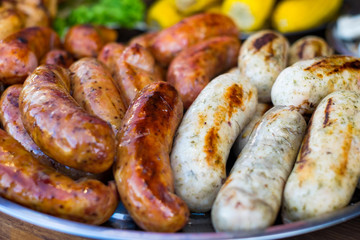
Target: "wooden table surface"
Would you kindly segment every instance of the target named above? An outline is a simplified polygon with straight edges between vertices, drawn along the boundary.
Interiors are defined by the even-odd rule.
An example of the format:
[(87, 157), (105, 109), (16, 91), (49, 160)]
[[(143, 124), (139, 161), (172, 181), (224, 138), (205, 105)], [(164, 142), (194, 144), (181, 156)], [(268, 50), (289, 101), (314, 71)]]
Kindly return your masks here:
[[(75, 236), (49, 230), (24, 222), (9, 216), (5, 214), (0, 212), (0, 240), (42, 240), (46, 239), (49, 240), (84, 240), (85, 238)], [(354, 239), (360, 239), (360, 217), (356, 218), (348, 221), (325, 229), (302, 235), (285, 239), (290, 240), (310, 240), (314, 239), (319, 240), (332, 240), (345, 239), (349, 240)]]

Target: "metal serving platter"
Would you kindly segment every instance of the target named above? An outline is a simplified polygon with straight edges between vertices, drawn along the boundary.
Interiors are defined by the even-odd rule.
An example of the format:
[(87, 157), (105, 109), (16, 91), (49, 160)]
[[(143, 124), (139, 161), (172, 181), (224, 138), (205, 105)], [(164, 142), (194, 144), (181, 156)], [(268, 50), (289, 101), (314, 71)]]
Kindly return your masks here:
[(96, 226), (79, 223), (59, 218), (35, 211), (12, 202), (0, 197), (0, 212), (10, 216), (18, 220), (26, 222), (45, 229), (51, 230), (70, 235), (92, 239), (121, 239), (125, 240), (130, 239), (154, 239), (179, 240), (190, 239), (194, 240), (207, 239), (249, 239), (253, 240), (268, 239), (277, 239), (299, 235), (326, 228), (346, 221), (356, 217), (360, 216), (360, 190), (357, 188), (351, 203), (345, 208), (311, 219), (282, 225), (279, 219), (275, 225), (261, 231), (245, 232), (214, 232), (211, 222), (209, 214), (191, 214), (190, 221), (181, 232), (173, 233), (163, 233), (145, 232), (139, 229), (131, 219), (121, 203), (113, 215), (104, 225)]

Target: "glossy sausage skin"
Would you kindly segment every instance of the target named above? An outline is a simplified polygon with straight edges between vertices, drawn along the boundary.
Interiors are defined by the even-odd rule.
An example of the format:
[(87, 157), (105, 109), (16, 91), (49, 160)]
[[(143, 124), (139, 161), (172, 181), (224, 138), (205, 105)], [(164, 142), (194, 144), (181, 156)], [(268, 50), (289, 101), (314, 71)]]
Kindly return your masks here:
[(53, 169), (40, 163), (15, 140), (4, 131), (0, 129), (0, 196), (38, 211), (59, 217), (75, 221), (91, 224), (101, 224), (108, 220), (114, 212), (117, 206), (118, 200), (115, 184), (112, 182), (107, 186), (96, 180), (83, 180), (75, 181), (59, 173)]
[(70, 53), (64, 50), (60, 49), (55, 49), (50, 51), (42, 58), (40, 63), (43, 64), (55, 64), (65, 68), (67, 68), (74, 62), (73, 58)]
[(282, 70), (287, 66), (287, 62), (289, 49), (289, 41), (281, 34), (271, 30), (263, 30), (253, 34), (246, 40), (244, 42), (240, 50), (238, 64), (240, 72), (244, 78), (248, 79), (249, 81), (257, 87), (258, 91), (259, 102), (271, 102), (271, 89), (276, 79)]
[(71, 87), (74, 99), (87, 111), (91, 114), (97, 116), (111, 125), (116, 135), (121, 126), (121, 122), (125, 114), (126, 109), (119, 93), (109, 71), (101, 62), (94, 58), (82, 58), (70, 66), (69, 70), (72, 72), (71, 79)]
[(21, 91), (23, 87), (19, 83), (8, 87), (1, 97), (0, 102), (0, 119), (5, 131), (12, 137), (16, 140), (29, 152), (37, 159), (42, 163), (46, 165), (55, 168), (59, 172), (74, 179), (79, 179), (84, 177), (102, 180), (108, 179), (108, 173), (100, 174), (93, 174), (74, 169), (59, 163), (52, 159), (42, 152), (42, 150), (37, 146), (28, 133), (25, 128), (22, 121), (18, 102)]
[(123, 97), (124, 103), (128, 107), (139, 91), (141, 91), (144, 87), (153, 82), (162, 81), (162, 77), (161, 73), (158, 68), (152, 55), (147, 49), (140, 45), (136, 44), (135, 45), (131, 45), (126, 48), (120, 57), (116, 62), (115, 72), (114, 79)]
[(177, 131), (171, 155), (171, 166), (174, 172), (175, 186), (175, 191), (187, 204), (190, 210), (196, 212), (205, 212), (210, 210), (217, 194), (226, 177), (226, 163), (232, 146), (237, 136), (250, 120), (255, 111), (257, 103), (257, 93), (256, 88), (247, 81), (243, 81), (237, 73), (227, 73), (219, 76), (210, 82), (203, 90), (187, 111)]
[(299, 39), (291, 45), (289, 52), (289, 61), (288, 65), (291, 65), (301, 60), (306, 60), (311, 59), (317, 57), (326, 56), (330, 56), (333, 54), (333, 50), (327, 43), (323, 38), (316, 36), (307, 36)]
[(138, 44), (146, 48), (150, 47), (154, 38), (160, 33), (158, 32), (150, 32), (139, 35), (133, 38), (129, 41), (129, 45)]
[(311, 114), (322, 99), (332, 92), (340, 90), (350, 90), (360, 92), (360, 58), (358, 58), (347, 56), (338, 56), (334, 55), (329, 57), (321, 57), (309, 60), (300, 61), (285, 69), (281, 72), (275, 82), (271, 91), (271, 97), (274, 105), (292, 105), (300, 108), (301, 112), (307, 114)]
[(184, 108), (187, 109), (192, 103), (204, 87), (215, 77), (225, 71), (237, 65), (237, 60), (240, 47), (240, 43), (237, 38), (230, 37), (224, 36), (226, 37), (215, 37), (201, 42), (188, 48), (180, 53), (170, 64), (167, 75), (167, 81), (173, 85), (178, 91), (184, 104)]
[(100, 173), (105, 171), (110, 168), (114, 160), (115, 144), (114, 134), (110, 126), (104, 121), (94, 116), (87, 113), (69, 94), (70, 85), (69, 72), (65, 69), (59, 66), (53, 65), (41, 65), (28, 77), (24, 83), (24, 87), (20, 95), (19, 102), (21, 115), (24, 126), (34, 141), (42, 150), (46, 154), (55, 160), (70, 167), (93, 173)]
[(171, 150), (174, 134), (183, 114), (183, 109), (181, 100), (175, 89), (170, 84), (163, 82), (152, 83), (144, 88), (128, 110), (124, 119), (124, 125), (118, 135), (118, 142), (117, 161), (114, 170), (114, 175), (122, 202), (129, 212), (134, 221), (142, 228), (148, 231), (165, 232), (175, 232), (181, 229), (186, 223), (189, 216), (189, 212), (185, 203), (178, 197), (174, 193), (174, 187), (172, 171), (170, 167), (169, 156)]
[(244, 231), (264, 229), (270, 226), (274, 223), (279, 211), (282, 199), (283, 188), (293, 166), (303, 137), (306, 129), (306, 123), (303, 117), (295, 108), (278, 106), (273, 108), (266, 113), (252, 133), (248, 143), (238, 157), (231, 171), (229, 176), (219, 192), (212, 208), (212, 221), (213, 225), (217, 231)]
[(124, 45), (120, 43), (113, 42), (106, 44), (101, 50), (98, 56), (98, 60), (99, 60), (107, 66), (113, 76), (116, 70), (116, 63), (117, 59), (119, 59), (125, 49), (125, 45)]
[(186, 18), (173, 26), (163, 30), (153, 39), (150, 48), (156, 59), (162, 66), (167, 66), (176, 55), (183, 50), (206, 39), (217, 36), (231, 36), (237, 38), (239, 37), (239, 32), (234, 22), (228, 17), (224, 15), (213, 13), (202, 13), (204, 14), (199, 14)]
[(60, 40), (57, 34), (52, 29), (44, 27), (34, 27), (30, 28), (26, 28), (7, 37), (0, 42), (0, 81), (9, 85), (23, 82), (30, 73), (37, 67), (40, 60), (49, 50), (60, 47)]
[(99, 52), (106, 43), (115, 41), (117, 37), (117, 33), (113, 30), (108, 29), (104, 27), (98, 27), (88, 24), (81, 25), (76, 25), (70, 28), (65, 37), (64, 45), (65, 49), (73, 55), (77, 59), (84, 57), (97, 57)]
[(356, 188), (360, 174), (360, 151), (359, 147), (360, 137), (360, 94), (357, 92), (342, 90), (331, 93), (321, 101), (313, 114), (294, 167), (285, 186), (284, 193), (282, 215), (284, 222), (303, 220), (322, 215), (342, 208), (348, 205)]

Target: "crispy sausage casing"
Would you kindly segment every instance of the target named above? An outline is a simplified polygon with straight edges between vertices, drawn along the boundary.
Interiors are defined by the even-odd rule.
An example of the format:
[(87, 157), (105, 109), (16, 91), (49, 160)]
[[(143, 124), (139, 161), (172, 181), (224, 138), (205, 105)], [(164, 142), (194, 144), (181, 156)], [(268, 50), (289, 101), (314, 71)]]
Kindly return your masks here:
[(226, 162), (230, 152), (231, 147), (242, 129), (248, 123), (255, 111), (257, 103), (257, 93), (256, 88), (247, 81), (242, 81), (239, 75), (235, 73), (228, 73), (219, 76), (213, 80), (207, 85), (187, 111), (177, 131), (171, 155), (171, 165), (174, 172), (175, 184), (175, 191), (188, 205), (191, 211), (202, 212), (209, 211), (218, 192), (226, 177)]
[(169, 155), (171, 150), (174, 134), (183, 114), (183, 109), (181, 100), (175, 89), (170, 84), (163, 82), (157, 82), (149, 85), (142, 91), (130, 107), (127, 112), (124, 119), (124, 125), (118, 135), (119, 144), (117, 154), (117, 161), (114, 170), (114, 175), (120, 196), (123, 203), (136, 223), (142, 228), (149, 231), (168, 232), (174, 232), (180, 230), (186, 223), (189, 216), (189, 212), (185, 203), (178, 197), (174, 193), (173, 178), (169, 160)]
[(111, 42), (111, 43), (106, 44), (101, 50), (98, 56), (98, 60), (99, 60), (106, 65), (109, 69), (112, 75), (116, 72), (116, 62), (119, 57), (120, 59), (120, 57), (125, 49), (125, 47), (123, 44), (115, 42)]
[(115, 30), (111, 30), (104, 27), (89, 25), (91, 24), (85, 24), (81, 25), (77, 25), (70, 28), (65, 37), (64, 45), (65, 49), (73, 55), (77, 59), (84, 57), (97, 57), (99, 52), (106, 43), (115, 41), (117, 37), (117, 34)]
[(311, 114), (315, 109), (318, 104), (324, 97), (333, 92), (339, 90), (350, 90), (360, 92), (360, 85), (359, 81), (360, 77), (360, 58), (356, 58), (347, 56), (335, 56), (321, 57), (309, 60), (300, 61), (282, 71), (276, 80), (271, 91), (271, 98), (274, 105), (292, 105), (300, 108), (302, 113)]
[(167, 81), (173, 85), (178, 91), (184, 104), (184, 108), (187, 109), (192, 103), (201, 91), (214, 77), (236, 65), (240, 47), (240, 43), (237, 38), (225, 36), (223, 37), (216, 37), (206, 40), (194, 45), (183, 51), (171, 62), (167, 76)]
[(257, 87), (258, 91), (259, 102), (271, 102), (271, 89), (277, 77), (280, 73), (287, 65), (289, 46), (288, 40), (281, 34), (271, 30), (263, 30), (251, 35), (243, 44), (240, 51), (238, 63), (240, 72), (244, 78), (248, 79), (253, 84)]
[(278, 106), (273, 108), (266, 113), (252, 133), (249, 141), (237, 159), (231, 171), (229, 176), (219, 192), (212, 208), (212, 221), (213, 225), (217, 231), (243, 231), (259, 229), (263, 229), (270, 226), (274, 223), (279, 211), (282, 198), (283, 189), (286, 181), (291, 171), (303, 137), (306, 129), (306, 122), (300, 113), (295, 108)]
[(176, 55), (181, 51), (203, 40), (217, 36), (230, 36), (238, 38), (239, 32), (234, 22), (228, 17), (222, 14), (210, 13), (203, 13), (186, 18), (173, 26), (159, 32), (152, 41), (150, 48), (158, 62), (163, 66), (167, 66)]
[(89, 113), (97, 116), (111, 125), (116, 135), (120, 127), (121, 121), (125, 114), (126, 109), (119, 93), (108, 70), (101, 62), (94, 58), (83, 58), (72, 64), (70, 68), (69, 68), (72, 73), (71, 78), (71, 87), (74, 99)]
[(92, 224), (101, 224), (108, 220), (115, 210), (118, 202), (117, 194), (115, 185), (112, 183), (108, 186), (96, 180), (85, 180), (75, 181), (40, 163), (15, 140), (4, 131), (0, 129), (0, 195), (10, 200), (39, 211), (59, 217), (81, 222)]
[(84, 177), (88, 178), (92, 178), (102, 180), (108, 179), (107, 172), (100, 174), (93, 174), (74, 169), (57, 162), (46, 155), (42, 151), (35, 143), (30, 136), (26, 130), (21, 119), (21, 116), (19, 106), (19, 98), (21, 91), (23, 87), (19, 83), (8, 87), (1, 97), (0, 102), (0, 119), (3, 126), (7, 133), (16, 140), (29, 152), (37, 159), (42, 163), (46, 165), (50, 166), (54, 168), (59, 172), (74, 179), (79, 179)]
[(144, 87), (153, 82), (162, 80), (162, 76), (159, 70), (151, 53), (147, 49), (140, 45), (136, 44), (127, 47), (121, 55), (119, 59), (116, 60), (116, 65), (115, 70), (114, 79), (123, 97), (125, 105), (128, 107), (139, 91), (141, 91)]
[(40, 60), (49, 50), (60, 47), (60, 40), (56, 33), (52, 29), (44, 27), (33, 27), (31, 28), (26, 28), (7, 37), (0, 43), (0, 81), (6, 84), (11, 84), (22, 83), (29, 74), (37, 67)]
[(283, 203), (282, 216), (285, 222), (292, 221), (303, 220), (336, 210), (344, 207), (349, 203), (354, 192), (360, 176), (360, 94), (356, 92), (343, 90), (331, 93), (320, 102), (309, 123), (309, 127), (304, 139), (293, 170), (285, 186)]
[(104, 121), (94, 116), (89, 114), (79, 106), (69, 93), (70, 83), (68, 71), (60, 66), (52, 65), (41, 65), (30, 75), (24, 83), (24, 87), (21, 92), (19, 100), (20, 110), (24, 126), (36, 144), (42, 149), (44, 153), (62, 164), (84, 171), (95, 173), (100, 173), (105, 171), (110, 168), (114, 160), (115, 144), (115, 139), (114, 134), (110, 126)]

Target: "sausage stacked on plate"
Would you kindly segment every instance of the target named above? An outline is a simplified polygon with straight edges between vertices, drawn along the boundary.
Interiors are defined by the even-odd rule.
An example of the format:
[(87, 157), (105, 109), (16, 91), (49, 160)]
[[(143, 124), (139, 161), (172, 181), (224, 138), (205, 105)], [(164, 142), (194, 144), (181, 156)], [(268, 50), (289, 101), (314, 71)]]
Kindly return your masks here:
[[(360, 59), (342, 56), (320, 57), (332, 53), (324, 41), (310, 37), (302, 39), (290, 47), (288, 40), (277, 32), (266, 30), (254, 33), (240, 46), (238, 30), (230, 18), (219, 14), (207, 13), (192, 16), (167, 29), (137, 37), (128, 43), (116, 43), (116, 32), (99, 26), (79, 25), (70, 29), (63, 44), (52, 29), (45, 27), (26, 28), (10, 35), (0, 42), (0, 82), (6, 89), (0, 97), (0, 119), (4, 130), (0, 130), (0, 195), (30, 208), (67, 219), (93, 224), (102, 224), (111, 217), (120, 199), (137, 225), (146, 231), (177, 232), (187, 224), (191, 212), (211, 212), (213, 224), (217, 231), (242, 231), (265, 228), (273, 224), (281, 206), (284, 222), (305, 219), (346, 206), (349, 202), (360, 174), (360, 160), (357, 146), (360, 130), (359, 99)], [(238, 156), (229, 176), (225, 173), (231, 147)], [(314, 112), (306, 132), (305, 119)], [(321, 206), (310, 205), (313, 201), (322, 202)]]

